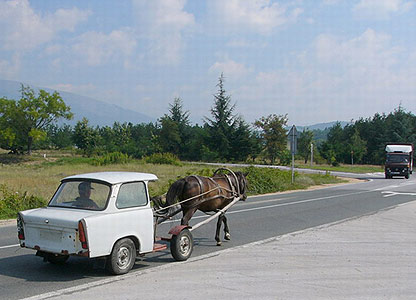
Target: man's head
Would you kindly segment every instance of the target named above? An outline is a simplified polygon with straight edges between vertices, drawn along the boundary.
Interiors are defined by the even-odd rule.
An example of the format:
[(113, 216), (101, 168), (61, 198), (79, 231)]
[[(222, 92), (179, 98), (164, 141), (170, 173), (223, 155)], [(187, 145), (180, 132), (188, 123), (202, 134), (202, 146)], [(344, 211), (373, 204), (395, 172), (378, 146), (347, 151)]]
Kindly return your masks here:
[(91, 193), (91, 189), (93, 189), (90, 182), (83, 182), (78, 185), (78, 188), (80, 196), (84, 196), (88, 198), (89, 197)]

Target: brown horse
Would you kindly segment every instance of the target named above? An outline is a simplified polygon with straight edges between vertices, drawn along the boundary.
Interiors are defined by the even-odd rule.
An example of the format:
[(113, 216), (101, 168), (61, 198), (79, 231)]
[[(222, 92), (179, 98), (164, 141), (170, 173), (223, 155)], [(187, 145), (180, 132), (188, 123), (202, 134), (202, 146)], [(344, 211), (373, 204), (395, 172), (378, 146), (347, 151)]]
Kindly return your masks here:
[[(232, 202), (235, 197), (240, 197), (240, 200), (246, 200), (246, 194), (247, 184), (246, 175), (241, 172), (235, 172), (230, 171), (231, 174), (215, 174), (214, 177), (205, 177), (194, 175), (188, 176), (173, 183), (168, 190), (166, 197), (166, 205), (170, 206), (176, 203), (176, 199), (179, 201), (183, 215), (180, 223), (187, 226), (189, 221), (197, 210), (207, 213), (210, 212), (217, 212)], [(225, 213), (221, 213), (218, 218), (215, 238), (217, 245), (221, 245), (220, 234), (221, 222), (224, 223), (225, 240), (230, 240), (230, 234)]]

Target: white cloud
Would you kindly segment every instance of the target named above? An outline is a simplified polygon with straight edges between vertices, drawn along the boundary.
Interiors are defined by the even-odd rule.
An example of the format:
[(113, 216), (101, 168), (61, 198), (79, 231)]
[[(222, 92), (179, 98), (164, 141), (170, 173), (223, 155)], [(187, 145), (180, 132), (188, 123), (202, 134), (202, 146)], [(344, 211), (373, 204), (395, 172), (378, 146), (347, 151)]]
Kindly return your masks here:
[(75, 43), (72, 46), (72, 50), (90, 66), (95, 66), (115, 61), (121, 59), (127, 65), (128, 60), (133, 54), (137, 44), (136, 40), (133, 34), (127, 30), (125, 31), (119, 30), (115, 30), (107, 35), (103, 33), (91, 31), (83, 34), (77, 38)]
[(4, 59), (0, 59), (0, 78), (8, 79), (11, 80), (15, 80), (17, 77), (21, 64), (21, 59), (19, 55), (15, 53), (11, 59), (11, 61), (6, 60)]
[(344, 0), (324, 0), (321, 2), (325, 5), (335, 5)]
[(66, 30), (73, 30), (77, 24), (87, 19), (89, 12), (82, 11), (75, 8), (68, 10), (60, 9), (51, 15), (43, 16), (37, 13), (32, 9), (28, 0), (13, 0), (9, 1), (0, 1), (0, 46), (7, 50), (22, 51), (30, 50), (39, 46), (52, 40), (59, 31)]
[(87, 11), (83, 11), (75, 7), (71, 9), (59, 9), (52, 15), (45, 17), (45, 23), (49, 25), (49, 26), (53, 26), (55, 31), (66, 30), (70, 31), (74, 31), (75, 27), (80, 23), (86, 21), (91, 12)]
[(226, 46), (232, 48), (249, 48), (260, 49), (265, 48), (267, 47), (267, 43), (262, 41), (260, 42), (242, 38), (234, 38), (236, 39), (232, 39), (226, 43)]
[(383, 19), (387, 18), (392, 14), (399, 13), (403, 13), (408, 11), (413, 7), (413, 2), (404, 0), (362, 0), (353, 7), (353, 12), (360, 17), (366, 18), (366, 17), (378, 19)]
[(249, 31), (262, 34), (269, 34), (276, 28), (291, 22), (294, 22), (303, 11), (300, 7), (296, 7), (292, 9), (287, 6), (268, 0), (257, 0), (253, 1), (239, 0), (229, 0), (225, 1), (221, 0), (213, 0), (208, 3), (211, 11), (213, 22), (218, 26), (217, 30), (234, 32)]
[(217, 62), (212, 65), (209, 69), (209, 72), (212, 73), (219, 74), (224, 73), (225, 76), (234, 80), (236, 80), (246, 75), (250, 72), (250, 70), (246, 68), (243, 64), (241, 64), (229, 59), (226, 60), (221, 62)]
[(194, 16), (184, 10), (186, 0), (167, 0), (163, 1), (143, 0), (133, 0), (134, 12), (136, 16), (137, 22), (136, 28), (141, 38), (147, 39), (149, 43), (149, 50), (150, 55), (155, 62), (162, 63), (175, 64), (179, 62), (184, 45), (184, 35), (187, 30), (191, 30), (195, 24)]
[(370, 71), (374, 70), (377, 74), (377, 70), (388, 68), (397, 62), (397, 55), (400, 51), (400, 49), (391, 45), (391, 38), (389, 35), (378, 33), (371, 29), (367, 29), (361, 36), (348, 40), (342, 40), (326, 35), (321, 35), (316, 39), (315, 46), (315, 54), (319, 62), (327, 68), (332, 66), (340, 70), (355, 70), (357, 69)]
[[(373, 116), (375, 112), (390, 112), (401, 103), (406, 109), (412, 109), (416, 100), (416, 55), (412, 54), (415, 49), (404, 49), (393, 46), (391, 36), (368, 29), (359, 36), (349, 39), (334, 36), (322, 35), (316, 38), (312, 47), (295, 57), (290, 58), (283, 69), (258, 73), (254, 82), (241, 87), (233, 92), (233, 97), (239, 101), (239, 109), (244, 116), (251, 120), (259, 117), (258, 103), (262, 103), (262, 111), (280, 114), (288, 113), (290, 122), (302, 125), (325, 121), (340, 120), (348, 121), (354, 118)], [(404, 58), (403, 63), (399, 58)]]

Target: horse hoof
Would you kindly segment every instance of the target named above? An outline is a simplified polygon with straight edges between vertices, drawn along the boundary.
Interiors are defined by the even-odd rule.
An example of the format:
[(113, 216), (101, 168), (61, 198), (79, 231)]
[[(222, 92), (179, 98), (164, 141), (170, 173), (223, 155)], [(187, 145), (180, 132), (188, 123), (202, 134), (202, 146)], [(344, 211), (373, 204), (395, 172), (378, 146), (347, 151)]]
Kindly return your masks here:
[(222, 242), (218, 241), (220, 242), (216, 242), (218, 243), (215, 245), (220, 246), (222, 245)]
[(230, 240), (231, 238), (230, 234), (228, 233), (226, 233), (224, 237), (226, 241), (227, 240)]

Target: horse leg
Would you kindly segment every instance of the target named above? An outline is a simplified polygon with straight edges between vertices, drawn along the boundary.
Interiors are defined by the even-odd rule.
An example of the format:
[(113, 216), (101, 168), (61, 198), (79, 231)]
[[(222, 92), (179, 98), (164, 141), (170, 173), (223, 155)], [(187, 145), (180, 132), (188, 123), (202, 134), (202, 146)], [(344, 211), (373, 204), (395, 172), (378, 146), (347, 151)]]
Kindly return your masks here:
[(225, 223), (224, 222), (224, 220), (225, 216), (223, 212), (222, 214), (220, 214), (218, 218), (216, 232), (215, 239), (217, 242), (217, 246), (221, 246), (222, 243), (220, 237), (220, 232), (222, 223), (223, 223), (226, 224), (226, 220)]
[(227, 219), (224, 213), (222, 220), (224, 224), (224, 229), (225, 237), (224, 235), (225, 240), (230, 240), (231, 238), (228, 226)]
[(192, 217), (195, 212), (196, 212), (197, 208), (195, 206), (194, 208), (186, 209), (184, 209), (183, 214), (183, 216), (181, 220), (181, 225), (188, 225), (189, 221)]

